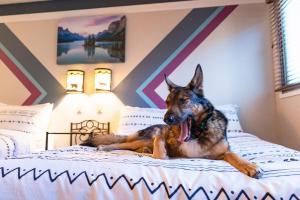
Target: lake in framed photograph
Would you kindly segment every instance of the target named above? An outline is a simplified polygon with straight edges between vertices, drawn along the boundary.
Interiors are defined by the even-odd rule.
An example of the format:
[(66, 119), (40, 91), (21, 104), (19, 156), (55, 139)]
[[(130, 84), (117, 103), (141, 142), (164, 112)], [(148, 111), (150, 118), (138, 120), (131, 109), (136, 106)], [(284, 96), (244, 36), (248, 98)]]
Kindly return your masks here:
[(112, 16), (98, 16), (84, 17), (68, 18), (60, 20), (58, 27), (57, 48), (57, 64), (81, 64), (104, 63), (114, 63), (125, 62), (125, 39), (126, 21), (126, 17), (122, 15), (116, 15)]

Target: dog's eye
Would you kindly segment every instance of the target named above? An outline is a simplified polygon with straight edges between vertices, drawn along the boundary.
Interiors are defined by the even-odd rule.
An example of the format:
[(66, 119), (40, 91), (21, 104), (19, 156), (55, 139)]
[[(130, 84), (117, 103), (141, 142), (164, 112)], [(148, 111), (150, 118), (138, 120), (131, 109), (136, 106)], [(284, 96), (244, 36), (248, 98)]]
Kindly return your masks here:
[(179, 98), (179, 103), (181, 104), (185, 103), (186, 99), (183, 98)]

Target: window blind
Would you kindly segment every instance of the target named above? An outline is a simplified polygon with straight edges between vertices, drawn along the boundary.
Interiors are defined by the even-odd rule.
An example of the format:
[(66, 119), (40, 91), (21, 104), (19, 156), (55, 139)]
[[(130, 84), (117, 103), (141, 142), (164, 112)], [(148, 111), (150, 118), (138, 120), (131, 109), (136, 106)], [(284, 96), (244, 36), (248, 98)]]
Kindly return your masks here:
[(275, 87), (275, 91), (282, 91), (284, 92), (292, 90), (296, 88), (300, 88), (300, 0), (269, 0), (270, 5), (270, 12), (272, 29), (273, 47), (273, 59), (274, 67)]

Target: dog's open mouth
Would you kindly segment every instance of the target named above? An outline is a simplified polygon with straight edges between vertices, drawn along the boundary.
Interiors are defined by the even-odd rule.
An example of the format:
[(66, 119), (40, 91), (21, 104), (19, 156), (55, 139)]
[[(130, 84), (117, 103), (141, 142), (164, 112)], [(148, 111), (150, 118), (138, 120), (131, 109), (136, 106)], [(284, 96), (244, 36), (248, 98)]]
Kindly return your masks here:
[(187, 142), (189, 139), (191, 135), (191, 121), (192, 121), (191, 117), (186, 117), (188, 118), (184, 121), (180, 123), (180, 130), (181, 128), (180, 134), (178, 140), (179, 142), (184, 143), (182, 142)]

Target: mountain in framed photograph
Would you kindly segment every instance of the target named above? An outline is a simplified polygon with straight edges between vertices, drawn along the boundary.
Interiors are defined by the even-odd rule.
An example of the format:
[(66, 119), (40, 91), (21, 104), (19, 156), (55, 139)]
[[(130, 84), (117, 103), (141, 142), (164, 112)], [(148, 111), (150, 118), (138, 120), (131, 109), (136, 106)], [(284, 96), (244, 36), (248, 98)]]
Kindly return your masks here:
[(100, 16), (80, 17), (63, 19), (59, 21), (57, 39), (57, 64), (78, 64), (101, 63), (114, 63), (125, 62), (125, 39), (126, 21), (126, 17), (122, 15), (115, 15), (113, 16)]

